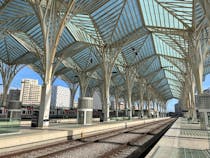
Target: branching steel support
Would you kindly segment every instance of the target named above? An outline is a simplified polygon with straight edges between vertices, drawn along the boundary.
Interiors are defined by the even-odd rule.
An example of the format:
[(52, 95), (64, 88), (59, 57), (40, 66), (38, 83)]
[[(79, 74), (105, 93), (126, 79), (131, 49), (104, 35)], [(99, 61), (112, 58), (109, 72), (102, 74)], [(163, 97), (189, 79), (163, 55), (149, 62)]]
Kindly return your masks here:
[(22, 65), (18, 66), (19, 65), (8, 65), (4, 63), (2, 62), (4, 61), (0, 61), (0, 72), (2, 79), (2, 85), (0, 85), (1, 86), (3, 86), (3, 94), (2, 99), (0, 105), (1, 106), (6, 107), (7, 105), (7, 95), (9, 94), (7, 94), (11, 83), (15, 76), (23, 67)]
[(126, 83), (127, 93), (128, 101), (129, 115), (129, 119), (132, 119), (132, 99), (131, 101), (133, 87), (136, 75), (136, 68), (134, 67), (125, 67), (125, 71)]
[(115, 108), (116, 112), (116, 117), (118, 117), (119, 104), (118, 106), (119, 99), (120, 89), (119, 87), (116, 87), (114, 90), (115, 101), (116, 109)]
[(86, 96), (86, 92), (88, 87), (89, 80), (87, 72), (80, 72), (78, 75), (79, 79), (80, 89), (80, 98), (81, 98)]
[(151, 99), (152, 95), (151, 97), (150, 87), (147, 87), (147, 93), (146, 91), (147, 97), (147, 103), (146, 108), (147, 106), (146, 110), (147, 108), (147, 117), (150, 117), (151, 116), (150, 111), (150, 105)]
[(140, 94), (139, 93), (140, 97), (140, 103), (139, 116), (140, 118), (140, 114), (143, 118), (144, 116), (144, 95), (146, 91), (146, 80), (141, 78), (140, 80), (139, 78), (139, 86), (140, 92), (139, 90)]
[(112, 48), (106, 45), (104, 45), (100, 50), (102, 61), (102, 65), (101, 63), (103, 75), (103, 94), (102, 92), (103, 99), (103, 103), (104, 121), (109, 121), (109, 114), (110, 102), (109, 97), (110, 97), (109, 93), (111, 78), (112, 74), (112, 70), (116, 59), (117, 59), (117, 57), (120, 52), (121, 48)]
[(74, 0), (69, 2), (68, 2), (66, 10), (61, 9), (63, 10), (62, 14), (59, 14), (62, 6), (59, 1), (49, 0), (45, 2), (46, 7), (43, 7), (42, 2), (43, 1), (35, 1), (31, 0), (30, 2), (34, 10), (34, 11), (39, 19), (43, 37), (43, 40), (44, 54), (41, 60), (43, 67), (44, 72), (42, 92), (39, 117), (38, 125), (39, 127), (48, 126), (49, 124), (49, 113), (50, 109), (51, 93), (51, 84), (55, 70), (57, 66), (54, 67), (55, 58), (57, 47), (58, 45), (67, 20), (68, 19), (69, 21), (70, 11), (72, 12), (72, 9), (74, 5)]
[(70, 96), (71, 94), (70, 103), (70, 108), (75, 108), (74, 105), (74, 101), (77, 89), (78, 89), (79, 85), (78, 83), (69, 83), (68, 86), (69, 84), (70, 94), (71, 92)]
[(124, 100), (125, 110), (125, 115), (127, 118), (128, 114), (128, 103), (127, 96), (124, 96)]

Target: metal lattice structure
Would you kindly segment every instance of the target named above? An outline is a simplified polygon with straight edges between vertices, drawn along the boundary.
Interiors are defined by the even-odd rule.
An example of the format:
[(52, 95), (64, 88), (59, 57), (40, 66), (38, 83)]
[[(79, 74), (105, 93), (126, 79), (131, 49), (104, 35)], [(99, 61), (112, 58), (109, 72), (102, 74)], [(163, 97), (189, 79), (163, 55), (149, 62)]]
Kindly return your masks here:
[[(202, 81), (202, 76), (210, 72), (209, 57), (209, 12), (206, 7), (210, 5), (207, 0), (117, 0), (94, 0), (90, 1), (80, 0), (60, 0), (56, 1), (36, 0), (0, 0), (0, 8), (1, 12), (0, 17), (0, 59), (8, 64), (24, 64), (28, 65), (43, 76), (44, 83), (48, 83), (52, 78), (47, 72), (60, 77), (65, 80), (74, 84), (80, 82), (80, 86), (85, 90), (89, 88), (101, 87), (102, 82), (106, 85), (103, 87), (113, 95), (115, 87), (121, 87), (121, 91), (126, 91), (126, 82), (128, 78), (126, 70), (131, 68), (134, 74), (131, 92), (140, 95), (135, 95), (137, 100), (142, 97), (139, 92), (142, 86), (137, 86), (144, 80), (144, 87), (150, 87), (150, 93), (161, 100), (165, 101), (172, 98), (182, 98), (185, 87), (185, 79), (188, 74), (193, 75), (198, 91), (202, 91), (201, 83)], [(84, 73), (88, 79), (84, 79)], [(145, 90), (143, 97), (146, 98)], [(84, 84), (85, 80), (89, 82)]]

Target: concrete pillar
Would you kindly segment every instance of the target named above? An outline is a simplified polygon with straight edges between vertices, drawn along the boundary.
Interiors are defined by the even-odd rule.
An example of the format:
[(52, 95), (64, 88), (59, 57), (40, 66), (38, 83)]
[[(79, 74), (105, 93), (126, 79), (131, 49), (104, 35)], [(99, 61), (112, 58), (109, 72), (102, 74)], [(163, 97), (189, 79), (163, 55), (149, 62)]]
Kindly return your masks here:
[(92, 124), (92, 120), (93, 108), (93, 98), (89, 97), (82, 97), (84, 98), (79, 98), (78, 109), (77, 119), (79, 124), (90, 125)]

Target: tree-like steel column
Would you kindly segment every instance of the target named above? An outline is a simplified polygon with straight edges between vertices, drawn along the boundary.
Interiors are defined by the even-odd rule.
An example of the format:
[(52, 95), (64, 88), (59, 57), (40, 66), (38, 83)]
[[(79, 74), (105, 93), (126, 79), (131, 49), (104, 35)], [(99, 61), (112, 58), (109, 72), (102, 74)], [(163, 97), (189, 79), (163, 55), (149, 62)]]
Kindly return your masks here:
[(189, 88), (189, 96), (190, 110), (189, 108), (190, 112), (190, 116), (194, 122), (195, 121), (197, 120), (196, 108), (195, 105), (196, 107), (195, 102), (195, 81), (194, 77), (192, 73), (192, 70), (189, 77), (190, 81)]
[(125, 115), (127, 118), (128, 114), (128, 103), (126, 94), (124, 94), (124, 99), (123, 97), (124, 101), (125, 111)]
[(107, 46), (109, 45), (104, 45), (101, 49), (100, 47), (101, 52), (100, 50), (101, 55), (102, 63), (101, 63), (103, 75), (103, 94), (102, 92), (103, 100), (104, 119), (102, 120), (106, 121), (109, 121), (109, 115), (110, 101), (109, 96), (110, 98), (109, 92), (111, 79), (112, 71), (115, 61), (117, 57), (120, 52), (121, 48), (114, 48)]
[[(104, 110), (105, 112), (105, 106), (104, 104), (103, 106), (104, 102), (103, 98), (104, 99), (103, 93), (104, 91), (103, 87), (104, 87), (102, 83), (100, 87), (99, 86), (100, 93), (100, 97), (102, 105), (102, 116), (103, 114), (104, 115)], [(103, 115), (103, 118), (104, 120), (104, 118), (105, 117)]]
[(74, 108), (74, 99), (76, 94), (77, 88), (78, 90), (79, 84), (77, 83), (69, 83), (68, 86), (69, 84), (70, 94), (71, 92), (70, 96), (71, 94), (70, 99), (70, 107), (73, 108)]
[(161, 109), (160, 107), (161, 110), (161, 117), (164, 117), (164, 102), (162, 100), (160, 105)]
[(129, 119), (132, 119), (132, 99), (131, 101), (133, 87), (136, 75), (136, 69), (137, 68), (133, 67), (126, 66), (125, 68), (126, 84), (127, 91), (128, 103), (129, 112), (128, 116), (129, 114)]
[(120, 92), (120, 88), (119, 87), (115, 87), (114, 92), (115, 101), (116, 109), (115, 108), (116, 112), (116, 117), (118, 117), (118, 109), (119, 111), (118, 105)]
[(80, 91), (80, 98), (81, 98), (86, 96), (86, 92), (88, 87), (89, 80), (87, 72), (79, 72), (78, 77), (79, 77)]
[(0, 73), (2, 78), (3, 94), (0, 106), (6, 107), (7, 103), (7, 95), (9, 88), (10, 85), (15, 76), (23, 67), (23, 65), (9, 65), (5, 63), (2, 61), (0, 61)]
[(197, 29), (189, 34), (190, 40), (190, 45), (191, 43), (190, 49), (190, 53), (188, 56), (189, 63), (192, 70), (192, 72), (194, 76), (198, 94), (202, 94), (203, 92), (202, 82), (203, 82), (204, 63), (204, 60), (208, 51), (208, 35), (206, 35), (207, 29), (205, 26), (201, 26), (201, 27)]
[(160, 101), (157, 101), (156, 104), (157, 116), (158, 119), (159, 117), (159, 107)]
[(146, 108), (147, 106), (146, 110), (147, 108), (147, 117), (150, 117), (150, 105), (151, 99), (150, 86), (148, 86), (147, 89), (146, 93), (147, 95), (147, 103)]
[(210, 6), (210, 1), (208, 0), (199, 0), (199, 2), (201, 5), (204, 11), (204, 13), (208, 21), (208, 26), (210, 26), (210, 14), (209, 10)]
[(142, 78), (140, 79), (139, 80), (139, 84), (140, 92), (139, 90), (140, 94), (140, 107), (141, 111), (138, 111), (142, 114), (140, 114), (143, 118), (144, 114), (144, 95), (146, 91), (146, 80)]
[(44, 72), (43, 77), (43, 81), (42, 92), (40, 108), (39, 118), (38, 125), (39, 127), (48, 126), (49, 124), (49, 113), (50, 109), (51, 93), (51, 83), (53, 78), (54, 68), (55, 68), (53, 64), (55, 60), (55, 57), (58, 44), (65, 26), (65, 24), (67, 20), (70, 16), (70, 12), (72, 12), (72, 9), (74, 5), (74, 1), (64, 2), (65, 4), (64, 5), (61, 1), (47, 0), (49, 1), (37, 0), (38, 1), (30, 0), (31, 4), (40, 22), (40, 26), (42, 31), (43, 39), (43, 43), (44, 53), (42, 58), (41, 59), (42, 64)]

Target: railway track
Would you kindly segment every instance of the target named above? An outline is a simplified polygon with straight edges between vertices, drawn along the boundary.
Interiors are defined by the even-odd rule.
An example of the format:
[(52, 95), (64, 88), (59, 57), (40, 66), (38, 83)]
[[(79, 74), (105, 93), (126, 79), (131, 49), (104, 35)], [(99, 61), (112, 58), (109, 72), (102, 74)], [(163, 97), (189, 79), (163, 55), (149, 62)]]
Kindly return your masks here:
[(1, 158), (27, 158), (32, 157), (30, 158), (61, 157), (70, 157), (74, 158), (79, 157), (99, 157), (103, 158), (114, 157), (128, 157), (129, 154), (134, 157), (145, 152), (151, 144), (165, 132), (165, 130), (176, 120), (172, 119), (157, 121), (123, 129), (88, 137), (76, 140), (58, 142), (44, 145), (34, 148), (15, 152), (2, 155), (0, 155)]

